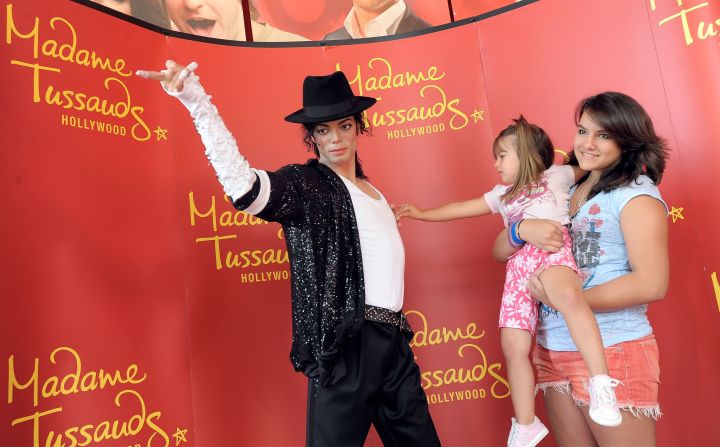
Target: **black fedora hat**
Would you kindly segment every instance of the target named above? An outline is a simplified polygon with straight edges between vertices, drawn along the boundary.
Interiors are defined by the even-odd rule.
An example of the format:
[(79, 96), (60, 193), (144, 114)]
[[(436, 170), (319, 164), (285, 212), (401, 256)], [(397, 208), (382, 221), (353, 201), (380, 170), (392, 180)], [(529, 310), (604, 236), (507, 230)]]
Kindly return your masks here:
[(296, 123), (317, 123), (336, 120), (353, 115), (370, 107), (377, 102), (375, 98), (354, 95), (345, 74), (340, 70), (326, 76), (306, 76), (303, 85), (303, 108), (285, 117), (285, 121)]

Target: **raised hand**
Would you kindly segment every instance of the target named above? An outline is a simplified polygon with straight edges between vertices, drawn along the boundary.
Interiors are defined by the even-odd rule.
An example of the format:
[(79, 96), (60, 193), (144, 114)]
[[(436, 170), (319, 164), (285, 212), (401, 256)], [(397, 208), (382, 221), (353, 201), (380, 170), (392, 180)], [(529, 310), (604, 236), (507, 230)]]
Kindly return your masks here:
[(537, 274), (532, 274), (527, 282), (527, 288), (530, 293), (532, 297), (549, 307), (554, 308), (551, 303), (547, 298), (544, 287)]
[(196, 62), (190, 62), (187, 66), (183, 66), (171, 60), (166, 60), (166, 69), (159, 71), (136, 70), (136, 75), (145, 79), (150, 79), (160, 81), (164, 89), (170, 92), (178, 92), (183, 90), (184, 83), (185, 79), (199, 66)]

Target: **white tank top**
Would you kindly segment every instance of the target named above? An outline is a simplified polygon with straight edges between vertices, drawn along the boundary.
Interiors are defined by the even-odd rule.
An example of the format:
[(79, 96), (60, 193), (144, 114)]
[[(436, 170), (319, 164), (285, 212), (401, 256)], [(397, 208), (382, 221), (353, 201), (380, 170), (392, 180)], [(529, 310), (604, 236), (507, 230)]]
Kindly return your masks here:
[(365, 289), (365, 302), (370, 305), (398, 311), (402, 308), (404, 292), (404, 267), (405, 257), (404, 248), (394, 215), (384, 196), (376, 189), (370, 185), (381, 198), (377, 200), (363, 192), (354, 184), (345, 178), (340, 176), (349, 191), (357, 220), (362, 255)]

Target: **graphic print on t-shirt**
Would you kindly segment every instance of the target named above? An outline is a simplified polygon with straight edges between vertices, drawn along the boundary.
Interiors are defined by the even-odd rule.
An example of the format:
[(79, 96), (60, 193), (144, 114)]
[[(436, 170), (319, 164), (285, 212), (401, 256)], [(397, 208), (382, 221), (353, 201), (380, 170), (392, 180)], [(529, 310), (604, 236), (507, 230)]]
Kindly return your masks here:
[(555, 203), (556, 199), (548, 185), (547, 179), (543, 176), (537, 183), (526, 188), (518, 195), (506, 203), (507, 215), (507, 222), (511, 224), (524, 218), (528, 218), (539, 217), (531, 215), (533, 213), (528, 213), (524, 215), (530, 205), (535, 206), (542, 203), (549, 202)]
[[(572, 252), (579, 270), (583, 284), (583, 288), (587, 286), (595, 276), (590, 273), (599, 264), (600, 258), (604, 252), (600, 247), (600, 239), (601, 233), (599, 230), (603, 224), (603, 219), (591, 217), (600, 214), (602, 210), (598, 204), (593, 204), (588, 211), (589, 217), (584, 217), (573, 222), (573, 226), (570, 231), (571, 237), (573, 242), (572, 247)], [(540, 321), (551, 314), (558, 315), (557, 311), (541, 303), (539, 314)]]
[(594, 218), (592, 216), (600, 214), (601, 210), (597, 204), (593, 204), (589, 211), (590, 217), (584, 217), (578, 221), (574, 221), (571, 231), (571, 235), (573, 242), (572, 249), (573, 255), (580, 270), (584, 281), (583, 287), (587, 286), (593, 278), (595, 274), (588, 274), (599, 264), (603, 251), (600, 247), (600, 239), (601, 233), (599, 230), (603, 224), (603, 220)]

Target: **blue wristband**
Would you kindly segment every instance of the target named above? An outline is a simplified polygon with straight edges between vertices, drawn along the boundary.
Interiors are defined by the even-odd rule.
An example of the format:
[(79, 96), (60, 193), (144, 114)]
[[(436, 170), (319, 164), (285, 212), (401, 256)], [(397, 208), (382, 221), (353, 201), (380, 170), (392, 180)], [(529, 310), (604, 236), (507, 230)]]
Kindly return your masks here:
[(508, 242), (510, 246), (516, 249), (518, 249), (522, 247), (522, 244), (516, 244), (513, 240), (512, 235), (511, 237), (511, 232), (508, 228), (507, 234), (508, 238)]
[(521, 221), (519, 221), (512, 224), (509, 230), (509, 234), (511, 243), (514, 247), (518, 247), (523, 245), (526, 242), (518, 236), (517, 232), (517, 228)]

